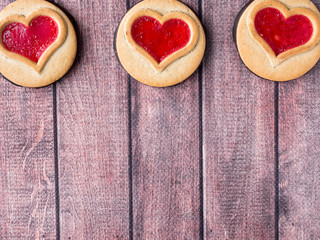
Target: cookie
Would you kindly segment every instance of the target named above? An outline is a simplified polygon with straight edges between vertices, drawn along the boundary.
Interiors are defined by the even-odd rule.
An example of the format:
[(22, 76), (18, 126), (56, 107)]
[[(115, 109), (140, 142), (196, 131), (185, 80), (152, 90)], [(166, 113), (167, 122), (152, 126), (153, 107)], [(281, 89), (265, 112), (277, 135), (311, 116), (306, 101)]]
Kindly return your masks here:
[(257, 75), (268, 80), (279, 81), (286, 81), (298, 78), (306, 73), (316, 64), (320, 57), (320, 14), (318, 10), (312, 2), (308, 0), (254, 0), (243, 12), (239, 18), (236, 27), (236, 43), (241, 59), (250, 70)]
[(186, 6), (180, 2), (175, 0), (146, 0), (139, 3), (129, 10), (122, 20), (118, 28), (116, 35), (116, 51), (120, 62), (124, 68), (132, 77), (145, 84), (156, 87), (165, 87), (175, 85), (187, 79), (198, 67), (204, 55), (206, 41), (204, 31), (200, 22), (195, 14)]
[(72, 24), (66, 15), (56, 6), (44, 0), (19, 0), (12, 3), (2, 10), (0, 14), (0, 71), (2, 75), (15, 84), (26, 87), (42, 87), (50, 84), (58, 80), (69, 70), (73, 63), (76, 55), (77, 45), (76, 33)]

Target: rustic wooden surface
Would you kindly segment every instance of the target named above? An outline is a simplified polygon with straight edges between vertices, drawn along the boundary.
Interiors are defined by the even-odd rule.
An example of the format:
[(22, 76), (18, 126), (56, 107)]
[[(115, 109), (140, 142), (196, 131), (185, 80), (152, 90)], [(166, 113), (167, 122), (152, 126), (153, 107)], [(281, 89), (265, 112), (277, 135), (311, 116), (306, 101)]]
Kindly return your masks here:
[[(208, 44), (203, 64), (188, 80), (178, 86), (162, 89), (148, 87), (129, 77), (117, 61), (113, 48), (113, 36), (119, 22), (127, 9), (140, 1), (110, 0), (55, 0), (56, 4), (73, 16), (79, 40), (79, 52), (74, 66), (62, 80), (48, 87), (39, 89), (24, 89), (0, 78), (0, 239), (235, 239), (320, 239), (320, 103), (319, 64), (305, 76), (292, 82), (278, 83), (263, 80), (251, 73), (241, 62), (232, 39), (232, 27), (237, 14), (249, 0), (197, 0), (184, 0), (199, 16), (205, 28)], [(1, 0), (1, 9), (13, 0)], [(319, 8), (320, 0), (315, 1)]]
[(275, 90), (275, 83), (268, 81), (264, 81), (249, 72), (239, 58), (232, 39), (232, 32), (233, 22), (239, 11), (248, 2), (244, 0), (240, 1), (226, 0), (215, 2), (214, 7), (210, 1), (203, 1), (203, 22), (207, 31), (207, 41), (216, 43), (208, 46), (207, 53), (203, 66), (203, 118), (204, 180), (205, 238), (210, 239), (273, 239), (275, 235), (275, 140), (275, 106), (274, 102)]

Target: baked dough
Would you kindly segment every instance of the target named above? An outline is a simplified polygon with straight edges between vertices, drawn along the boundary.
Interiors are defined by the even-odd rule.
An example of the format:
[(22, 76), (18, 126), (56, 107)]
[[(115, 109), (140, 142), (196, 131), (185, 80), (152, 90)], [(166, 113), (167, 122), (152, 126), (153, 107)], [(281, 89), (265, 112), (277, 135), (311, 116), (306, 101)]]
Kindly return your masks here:
[[(238, 21), (236, 31), (236, 43), (241, 58), (247, 67), (254, 73), (263, 78), (275, 81), (286, 81), (298, 78), (306, 73), (316, 64), (320, 57), (320, 46), (319, 42), (320, 38), (320, 14), (318, 10), (312, 2), (308, 0), (255, 0), (244, 11)], [(307, 17), (312, 24), (313, 32), (309, 41), (303, 45), (290, 49), (277, 55), (275, 53), (265, 40), (260, 36), (255, 28), (254, 19), (258, 12), (263, 9), (269, 7), (277, 9), (287, 18), (294, 15), (301, 15)]]
[[(26, 87), (42, 87), (50, 84), (61, 78), (69, 70), (73, 63), (76, 55), (77, 47), (77, 43), (76, 34), (73, 26), (67, 16), (56, 6), (44, 0), (19, 0), (14, 2), (1, 11), (0, 16), (0, 73), (9, 80), (18, 85)], [(32, 20), (40, 16), (44, 16), (49, 17), (55, 21), (58, 27), (58, 35), (52, 44), (49, 45), (41, 55), (37, 62), (31, 60), (26, 57), (14, 52), (10, 51), (4, 46), (2, 33), (7, 26), (12, 23), (21, 23), (28, 27)]]
[[(205, 48), (205, 35), (200, 22), (194, 13), (188, 7), (176, 0), (145, 0), (136, 5), (126, 13), (119, 26), (116, 36), (116, 49), (119, 61), (125, 69), (132, 77), (145, 84), (156, 87), (165, 87), (175, 85), (183, 81), (191, 75), (198, 67), (203, 57)], [(143, 16), (151, 17), (161, 23), (162, 27), (168, 20), (177, 19), (184, 21), (188, 25), (190, 32), (190, 38), (187, 44), (183, 47), (172, 53), (159, 62), (140, 45), (133, 39), (131, 30), (135, 21)]]

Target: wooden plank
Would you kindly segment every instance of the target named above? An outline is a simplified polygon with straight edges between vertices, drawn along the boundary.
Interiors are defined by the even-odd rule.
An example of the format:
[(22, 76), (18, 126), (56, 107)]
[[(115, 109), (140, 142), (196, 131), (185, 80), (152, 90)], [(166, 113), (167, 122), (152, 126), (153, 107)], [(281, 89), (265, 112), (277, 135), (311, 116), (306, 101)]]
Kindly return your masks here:
[(60, 213), (61, 239), (129, 239), (129, 183), (128, 162), (129, 148), (128, 125), (128, 87), (127, 76), (118, 63), (113, 48), (113, 41), (114, 33), (121, 17), (126, 11), (126, 1), (106, 1), (102, 0), (94, 1), (66, 1), (62, 0), (56, 2), (73, 16), (77, 24), (79, 43), (79, 53), (74, 66), (67, 76), (57, 84), (58, 143), (60, 200)]
[[(56, 220), (55, 187), (54, 152), (53, 94), (52, 86), (40, 89), (28, 89), (19, 87), (12, 84), (0, 76), (0, 187), (0, 239), (56, 239)], [(0, 2), (0, 10), (13, 1), (5, 0)]]
[[(320, 65), (318, 64), (309, 73), (297, 80), (280, 84), (279, 97), (279, 183), (279, 233), (280, 239), (320, 239), (320, 133), (320, 90), (318, 74), (320, 70)], [(315, 1), (319, 7), (320, 1)]]
[(207, 53), (204, 64), (203, 79), (203, 107), (204, 179), (205, 239), (274, 239), (275, 235), (275, 154), (274, 149), (275, 141), (274, 137), (275, 131), (275, 106), (274, 101), (275, 83), (261, 79), (249, 71), (240, 60), (233, 40), (231, 31), (237, 14), (248, 1), (244, 0), (236, 1), (232, 0), (216, 1), (203, 0), (203, 19), (206, 28), (208, 44)]
[[(183, 83), (174, 87), (159, 89), (146, 86), (132, 79), (132, 138), (133, 152), (132, 156), (133, 172), (133, 239), (199, 239), (200, 217), (199, 174), (199, 93), (198, 73), (196, 73)], [(189, 5), (193, 10), (197, 10), (197, 1), (182, 1)], [(131, 1), (132, 6), (139, 1)]]
[[(39, 239), (43, 237), (47, 239), (55, 239), (56, 235), (55, 174), (54, 168), (53, 117), (53, 97), (52, 86), (40, 89), (28, 89), (19, 87), (12, 84), (1, 77), (0, 88), (0, 133), (0, 239)], [(0, 6), (0, 10), (7, 5), (12, 1), (1, 1)]]
[(56, 235), (55, 175), (54, 166), (54, 159), (52, 97), (53, 96), (52, 87), (48, 87), (41, 89), (26, 89), (15, 86), (1, 78), (0, 87), (0, 161), (0, 239), (55, 239)]

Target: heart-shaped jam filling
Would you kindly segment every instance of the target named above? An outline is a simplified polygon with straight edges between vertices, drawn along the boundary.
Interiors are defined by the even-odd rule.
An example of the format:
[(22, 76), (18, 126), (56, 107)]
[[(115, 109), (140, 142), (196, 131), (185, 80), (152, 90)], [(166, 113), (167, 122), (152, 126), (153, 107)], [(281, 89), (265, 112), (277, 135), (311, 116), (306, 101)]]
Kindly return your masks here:
[(159, 63), (173, 53), (185, 47), (189, 42), (191, 38), (191, 32), (189, 27), (187, 23), (180, 19), (171, 19), (167, 21), (162, 24), (156, 19), (152, 17), (148, 16), (142, 16), (135, 20), (132, 26), (131, 30), (131, 34), (134, 41), (145, 50)]
[(275, 54), (277, 56), (282, 53), (291, 49), (301, 46), (305, 44), (311, 39), (313, 32), (313, 26), (310, 20), (306, 16), (302, 15), (294, 15), (287, 18), (277, 9), (269, 7), (261, 10), (257, 13), (254, 22), (255, 28), (257, 32), (268, 44), (271, 47)]
[(33, 18), (28, 27), (23, 24), (18, 22), (14, 22), (7, 25), (2, 32), (2, 41), (3, 45), (8, 51), (16, 53), (21, 55), (31, 60), (36, 63), (38, 62), (40, 58), (47, 48), (57, 40), (59, 33), (59, 28), (57, 23), (51, 17), (45, 16), (40, 16)]

